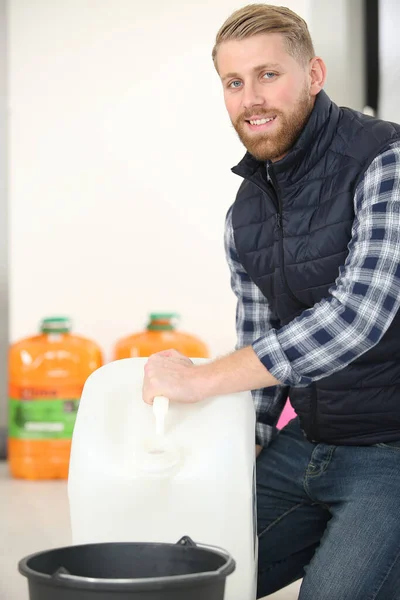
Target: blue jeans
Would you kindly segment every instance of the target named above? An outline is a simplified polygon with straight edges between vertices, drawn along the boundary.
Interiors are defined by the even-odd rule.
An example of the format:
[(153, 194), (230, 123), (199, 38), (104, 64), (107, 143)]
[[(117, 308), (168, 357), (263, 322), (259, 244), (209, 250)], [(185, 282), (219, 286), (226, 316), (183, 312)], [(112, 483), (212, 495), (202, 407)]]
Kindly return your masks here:
[(259, 554), (258, 598), (270, 594), (304, 576), (298, 600), (400, 600), (400, 442), (367, 446), (337, 446), (307, 441), (300, 428), (298, 419), (293, 419), (279, 434), (273, 443), (261, 453), (257, 461), (257, 491)]

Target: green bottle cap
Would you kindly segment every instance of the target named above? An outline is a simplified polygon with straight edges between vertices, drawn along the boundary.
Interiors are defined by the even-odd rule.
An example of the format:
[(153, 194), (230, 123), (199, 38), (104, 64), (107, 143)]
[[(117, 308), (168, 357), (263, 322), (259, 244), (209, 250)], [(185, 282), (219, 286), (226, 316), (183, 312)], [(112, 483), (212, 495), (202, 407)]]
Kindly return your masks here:
[(150, 321), (147, 326), (148, 331), (171, 331), (176, 329), (178, 322), (180, 316), (176, 313), (150, 313)]
[(42, 333), (70, 333), (72, 325), (70, 319), (66, 317), (49, 317), (42, 320), (40, 328)]

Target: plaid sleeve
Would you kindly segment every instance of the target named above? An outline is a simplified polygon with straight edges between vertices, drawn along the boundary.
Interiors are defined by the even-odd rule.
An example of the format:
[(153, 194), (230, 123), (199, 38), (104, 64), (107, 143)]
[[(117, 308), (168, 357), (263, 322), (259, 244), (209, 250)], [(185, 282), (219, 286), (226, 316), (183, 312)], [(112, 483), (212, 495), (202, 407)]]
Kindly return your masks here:
[[(273, 327), (277, 326), (278, 322), (274, 320), (266, 299), (259, 289), (251, 280), (238, 259), (235, 247), (231, 216), (232, 208), (227, 215), (225, 229), (225, 251), (231, 275), (231, 287), (237, 298), (236, 319), (237, 342), (236, 349), (251, 345), (257, 339)], [(268, 445), (276, 433), (275, 427), (287, 399), (288, 391), (287, 386), (274, 386), (267, 388), (252, 391), (256, 413), (256, 442), (264, 447)]]
[(396, 143), (377, 157), (370, 165), (356, 189), (354, 198), (355, 214), (348, 256), (326, 298), (279, 330), (272, 329), (253, 343), (253, 347), (264, 366), (281, 382), (295, 386), (303, 386), (341, 370), (377, 344), (389, 327), (400, 306), (400, 143)]

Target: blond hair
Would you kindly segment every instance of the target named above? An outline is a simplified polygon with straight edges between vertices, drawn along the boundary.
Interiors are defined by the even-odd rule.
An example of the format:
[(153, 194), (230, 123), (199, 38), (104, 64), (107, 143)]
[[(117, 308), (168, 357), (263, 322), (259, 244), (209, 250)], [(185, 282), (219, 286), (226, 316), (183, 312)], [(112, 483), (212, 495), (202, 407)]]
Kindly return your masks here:
[(225, 22), (217, 33), (214, 47), (212, 53), (214, 64), (217, 69), (216, 59), (219, 46), (224, 42), (232, 40), (242, 40), (258, 34), (275, 33), (281, 33), (284, 37), (288, 53), (300, 62), (305, 64), (316, 55), (306, 21), (288, 8), (265, 4), (250, 4), (234, 12)]

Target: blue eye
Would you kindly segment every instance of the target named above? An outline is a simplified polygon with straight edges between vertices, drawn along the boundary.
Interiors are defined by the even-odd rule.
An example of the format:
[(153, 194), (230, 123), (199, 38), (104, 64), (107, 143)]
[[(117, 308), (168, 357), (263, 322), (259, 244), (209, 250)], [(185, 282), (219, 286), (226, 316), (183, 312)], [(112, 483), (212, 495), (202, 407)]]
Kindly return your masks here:
[(276, 77), (276, 74), (271, 72), (268, 72), (264, 74), (263, 78), (270, 79), (274, 79), (272, 78)]
[(231, 82), (228, 87), (235, 89), (237, 89), (237, 87), (240, 87), (233, 84), (239, 84), (240, 86), (241, 82), (237, 80), (236, 80), (232, 82)]

